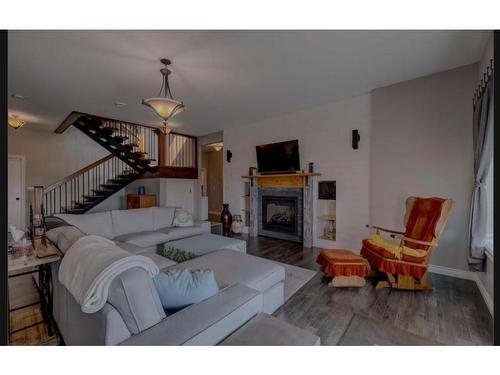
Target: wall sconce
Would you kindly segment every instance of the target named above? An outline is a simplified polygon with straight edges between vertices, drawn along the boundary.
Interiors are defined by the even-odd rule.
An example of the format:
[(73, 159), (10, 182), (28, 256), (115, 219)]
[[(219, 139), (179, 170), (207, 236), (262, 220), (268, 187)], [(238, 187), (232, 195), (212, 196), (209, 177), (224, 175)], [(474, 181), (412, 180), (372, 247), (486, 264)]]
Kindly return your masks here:
[(354, 149), (358, 149), (358, 144), (360, 140), (359, 130), (355, 129), (353, 130), (352, 131), (352, 148)]
[(26, 124), (26, 121), (25, 121), (21, 119), (17, 116), (15, 115), (11, 115), (13, 116), (9, 116), (8, 121), (9, 126), (10, 126), (15, 129), (19, 129), (20, 128)]

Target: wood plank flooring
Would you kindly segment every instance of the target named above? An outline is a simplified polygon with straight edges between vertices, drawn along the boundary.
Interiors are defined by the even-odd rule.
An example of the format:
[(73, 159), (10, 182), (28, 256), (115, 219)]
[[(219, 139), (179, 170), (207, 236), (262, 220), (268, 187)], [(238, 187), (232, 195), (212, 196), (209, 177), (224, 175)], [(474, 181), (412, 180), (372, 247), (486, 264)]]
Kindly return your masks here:
[[(38, 292), (31, 274), (21, 276), (9, 279), (9, 293), (11, 306), (9, 307), (12, 309), (31, 304), (39, 300)], [(57, 344), (57, 339), (48, 335), (47, 325), (43, 323), (12, 334), (9, 338), (9, 345), (52, 345)], [(34, 305), (14, 311), (10, 315), (10, 330), (11, 332), (38, 322), (42, 321), (42, 314), (39, 305)]]
[[(440, 275), (430, 274), (429, 280), (435, 289), (428, 292), (414, 292), (383, 289), (375, 290), (374, 283), (368, 282), (364, 288), (330, 288), (322, 280), (322, 275), (319, 273), (282, 306), (274, 315), (296, 326), (303, 328), (320, 336), (322, 345), (337, 345), (348, 327), (355, 313), (364, 315), (374, 320), (388, 323), (395, 327), (430, 339), (446, 345), (493, 345), (493, 321), (477, 287), (474, 282)], [(247, 253), (317, 271), (318, 267), (315, 261), (319, 249), (304, 249), (301, 244), (262, 237), (250, 238), (244, 237), (248, 245)], [(11, 307), (23, 305), (39, 298), (30, 276), (26, 276), (9, 280)], [(11, 345), (21, 345), (54, 344), (54, 338), (47, 337), (46, 325), (41, 325), (11, 336)], [(11, 315), (11, 326), (12, 330), (38, 320), (41, 316), (37, 306), (20, 310)]]
[[(364, 288), (330, 288), (324, 283), (320, 272), (281, 307), (274, 315), (292, 324), (305, 329), (320, 336), (322, 345), (337, 345), (355, 314), (363, 315), (377, 321), (388, 323), (395, 327), (446, 345), (493, 345), (493, 320), (475, 282), (434, 274), (429, 274), (429, 280), (435, 289), (431, 291), (421, 292), (384, 289), (375, 289), (375, 283), (368, 281)], [(315, 262), (319, 249), (304, 249), (301, 244), (262, 237), (252, 238), (247, 238), (247, 253), (314, 270), (320, 269)]]

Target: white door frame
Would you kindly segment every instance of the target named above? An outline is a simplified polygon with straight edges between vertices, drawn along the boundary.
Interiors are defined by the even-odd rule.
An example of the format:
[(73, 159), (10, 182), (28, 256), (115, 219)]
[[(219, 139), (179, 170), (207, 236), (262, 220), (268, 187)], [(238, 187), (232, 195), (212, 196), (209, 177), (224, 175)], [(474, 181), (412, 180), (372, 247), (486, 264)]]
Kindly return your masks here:
[(26, 159), (24, 155), (22, 155), (8, 154), (8, 158), (19, 159), (21, 163), (21, 198), (20, 196), (21, 204), (21, 220), (22, 230), (26, 230), (26, 212), (25, 208), (26, 204), (26, 188), (25, 179), (26, 181), (25, 163)]

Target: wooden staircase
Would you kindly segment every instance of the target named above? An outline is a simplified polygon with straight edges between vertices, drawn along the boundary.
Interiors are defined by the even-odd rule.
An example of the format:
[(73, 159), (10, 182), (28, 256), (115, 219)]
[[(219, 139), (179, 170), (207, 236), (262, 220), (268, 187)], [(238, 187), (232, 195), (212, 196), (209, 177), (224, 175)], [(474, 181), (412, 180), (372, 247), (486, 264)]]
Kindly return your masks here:
[[(157, 149), (154, 145), (153, 139), (157, 139), (157, 130), (148, 127), (111, 120), (106, 120), (98, 117), (87, 115), (80, 115), (72, 125), (94, 140), (111, 153), (122, 160), (138, 173), (143, 173), (147, 171), (153, 171), (152, 162), (156, 161), (156, 157), (148, 157), (151, 153), (153, 156)], [(146, 151), (141, 147), (144, 140), (144, 136), (148, 136), (149, 144), (151, 145), (150, 150)]]
[(50, 215), (58, 213), (83, 214), (100, 203), (138, 178), (140, 178), (142, 174), (132, 169), (120, 159), (114, 155), (110, 154), (103, 158), (51, 185), (44, 189), (44, 204), (46, 215)]
[(72, 112), (71, 118), (66, 127), (72, 125), (81, 131), (110, 152), (107, 156), (93, 163), (50, 186), (44, 188), (44, 203), (47, 216), (58, 213), (83, 214), (146, 173), (155, 171), (157, 167), (155, 154), (157, 153), (158, 135), (157, 129), (76, 112)]
[(110, 152), (107, 156), (72, 174), (52, 185), (44, 188), (44, 204), (46, 215), (61, 213), (81, 214), (85, 213), (138, 178), (154, 177), (173, 178), (197, 178), (198, 174), (197, 165), (197, 142), (196, 137), (173, 132), (166, 135), (156, 128), (93, 115), (85, 113), (72, 111), (54, 132), (61, 134), (72, 125)]

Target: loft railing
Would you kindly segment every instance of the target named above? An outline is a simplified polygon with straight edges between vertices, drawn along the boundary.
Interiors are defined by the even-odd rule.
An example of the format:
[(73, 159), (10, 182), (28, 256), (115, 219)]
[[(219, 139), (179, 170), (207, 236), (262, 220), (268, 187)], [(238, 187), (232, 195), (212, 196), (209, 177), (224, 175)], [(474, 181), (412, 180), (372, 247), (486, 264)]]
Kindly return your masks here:
[(102, 201), (120, 188), (125, 182), (130, 181), (130, 177), (135, 176), (129, 166), (116, 156), (110, 154), (78, 171), (49, 186), (44, 189), (44, 205), (47, 215), (59, 213), (69, 212), (73, 210), (79, 210), (83, 212), (95, 205), (96, 201)]
[(197, 168), (197, 140), (195, 137), (174, 133), (170, 133), (166, 135), (165, 158), (165, 165), (169, 167)]
[(70, 126), (82, 116), (95, 119), (102, 121), (104, 127), (116, 129), (114, 135), (126, 137), (126, 143), (131, 145), (135, 151), (144, 152), (145, 158), (151, 159), (151, 166), (186, 168), (197, 169), (197, 137), (175, 132), (164, 135), (158, 128), (89, 114), (80, 112), (72, 111), (54, 132), (61, 134)]

